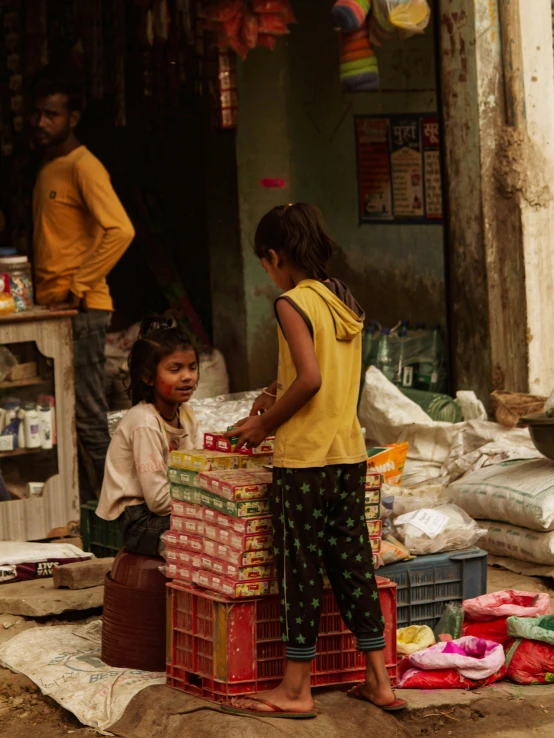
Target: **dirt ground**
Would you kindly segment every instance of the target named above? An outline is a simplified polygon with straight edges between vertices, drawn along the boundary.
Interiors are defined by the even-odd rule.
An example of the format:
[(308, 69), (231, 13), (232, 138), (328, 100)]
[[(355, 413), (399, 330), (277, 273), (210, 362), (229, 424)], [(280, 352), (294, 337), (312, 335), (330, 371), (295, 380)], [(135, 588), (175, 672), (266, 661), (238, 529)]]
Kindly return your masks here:
[[(523, 738), (530, 735), (539, 738), (554, 737), (554, 690), (553, 686), (524, 688), (504, 682), (496, 687), (463, 694), (445, 692), (428, 694), (419, 693), (412, 709), (397, 717), (400, 724), (411, 736), (449, 736), (455, 738)], [(74, 716), (40, 693), (37, 687), (27, 678), (0, 668), (0, 737), (5, 738), (61, 738), (70, 735), (80, 738), (97, 734), (94, 730), (82, 726)], [(510, 588), (550, 593), (554, 611), (554, 582), (521, 576), (504, 570), (489, 568), (489, 591)], [(21, 619), (6, 628), (0, 622), (0, 642), (30, 627), (45, 627)], [(142, 730), (127, 732), (125, 718), (114, 729), (115, 735), (132, 738), (136, 735), (143, 735)], [(367, 727), (371, 725), (372, 708), (368, 708)], [(142, 703), (135, 698), (127, 712)], [(414, 693), (407, 693), (407, 699), (415, 700)], [(137, 716), (131, 716), (133, 724), (137, 726)], [(261, 734), (264, 730), (265, 721), (259, 725)], [(158, 737), (148, 731), (149, 738)]]

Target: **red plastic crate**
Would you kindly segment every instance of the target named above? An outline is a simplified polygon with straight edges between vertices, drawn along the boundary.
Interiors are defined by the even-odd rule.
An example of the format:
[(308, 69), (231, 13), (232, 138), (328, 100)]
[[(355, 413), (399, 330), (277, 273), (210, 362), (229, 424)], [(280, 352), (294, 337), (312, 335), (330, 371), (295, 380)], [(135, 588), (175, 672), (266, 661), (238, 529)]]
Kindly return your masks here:
[[(285, 663), (285, 649), (281, 636), (279, 597), (275, 596), (246, 600), (233, 600), (211, 592), (172, 581), (168, 586), (167, 686), (216, 702), (226, 702), (233, 697), (274, 688), (280, 681)], [(312, 687), (354, 683), (365, 680), (365, 656), (356, 650), (356, 640), (343, 621), (332, 590), (324, 590), (316, 658), (312, 664)], [(385, 620), (385, 660), (391, 681), (395, 686), (397, 679), (396, 636), (396, 584), (378, 577), (380, 600)]]

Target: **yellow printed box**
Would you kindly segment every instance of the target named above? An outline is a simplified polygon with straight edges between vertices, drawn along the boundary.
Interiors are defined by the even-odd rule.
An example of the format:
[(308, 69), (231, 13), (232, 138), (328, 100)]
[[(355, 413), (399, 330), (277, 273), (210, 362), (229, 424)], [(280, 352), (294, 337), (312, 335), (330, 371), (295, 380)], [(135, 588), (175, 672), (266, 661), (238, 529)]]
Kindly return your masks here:
[(365, 505), (379, 504), (381, 496), (381, 489), (373, 489), (367, 490), (366, 488), (365, 495)]
[(383, 482), (383, 478), (382, 474), (378, 473), (367, 473), (366, 478), (365, 486), (366, 490), (370, 490), (381, 489)]
[(193, 573), (193, 581), (200, 586), (214, 590), (232, 598), (259, 597), (277, 593), (277, 586), (275, 580), (266, 580), (243, 582), (233, 582), (233, 581), (209, 571), (201, 571)]
[(215, 451), (211, 451), (203, 449), (198, 450), (182, 451), (172, 451), (171, 456), (171, 466), (175, 468), (188, 470), (197, 472), (204, 471), (210, 471), (216, 469), (230, 469), (239, 468), (239, 454), (227, 454)]
[(375, 553), (379, 553), (381, 548), (381, 536), (374, 538), (370, 538), (372, 551), (375, 555)]
[(367, 525), (370, 538), (374, 538), (378, 536), (380, 537), (382, 532), (382, 520), (374, 520), (372, 521), (367, 521)]
[[(238, 438), (229, 439), (224, 434), (210, 433), (204, 433), (204, 449), (213, 450), (229, 453), (234, 453)], [(272, 455), (274, 451), (274, 437), (269, 437), (257, 447), (252, 449), (241, 448), (237, 453), (244, 455)]]
[(379, 503), (374, 505), (366, 505), (365, 510), (365, 516), (367, 521), (371, 521), (380, 520), (380, 507)]
[(268, 497), (271, 484), (271, 473), (264, 471), (260, 474), (255, 471), (245, 470), (218, 470), (220, 471), (201, 472), (198, 481), (200, 488), (230, 500), (248, 500)]

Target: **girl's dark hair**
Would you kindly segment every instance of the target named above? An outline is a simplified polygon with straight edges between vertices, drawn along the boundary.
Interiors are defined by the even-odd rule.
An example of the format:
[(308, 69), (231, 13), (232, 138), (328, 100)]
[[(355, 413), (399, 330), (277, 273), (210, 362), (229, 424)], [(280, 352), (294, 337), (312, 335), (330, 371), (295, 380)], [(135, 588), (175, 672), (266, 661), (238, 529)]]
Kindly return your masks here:
[(133, 406), (143, 401), (154, 403), (154, 396), (153, 387), (148, 384), (145, 379), (151, 380), (155, 378), (157, 367), (160, 361), (167, 356), (178, 350), (193, 350), (199, 364), (199, 356), (198, 351), (188, 335), (179, 325), (174, 315), (166, 312), (163, 316), (149, 315), (142, 321), (138, 338), (133, 345), (129, 356), (128, 393)]
[(258, 257), (269, 259), (269, 250), (285, 254), (290, 261), (308, 274), (310, 278), (323, 280), (328, 278), (327, 267), (336, 245), (328, 233), (320, 210), (315, 206), (304, 203), (297, 203), (292, 205), (275, 207), (262, 218), (257, 228), (255, 236), (255, 252)]

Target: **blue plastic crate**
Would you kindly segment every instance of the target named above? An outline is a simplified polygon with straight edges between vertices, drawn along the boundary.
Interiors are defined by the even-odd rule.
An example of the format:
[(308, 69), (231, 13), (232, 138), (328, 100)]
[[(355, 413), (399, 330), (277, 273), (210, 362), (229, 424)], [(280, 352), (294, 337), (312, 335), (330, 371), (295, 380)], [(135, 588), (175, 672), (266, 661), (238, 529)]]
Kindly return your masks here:
[(476, 597), (486, 593), (487, 581), (487, 552), (478, 548), (417, 557), (413, 560), (385, 566), (378, 570), (377, 574), (389, 579), (397, 584), (397, 627), (404, 627), (411, 625), (427, 625), (433, 629), (442, 615), (446, 604)]

